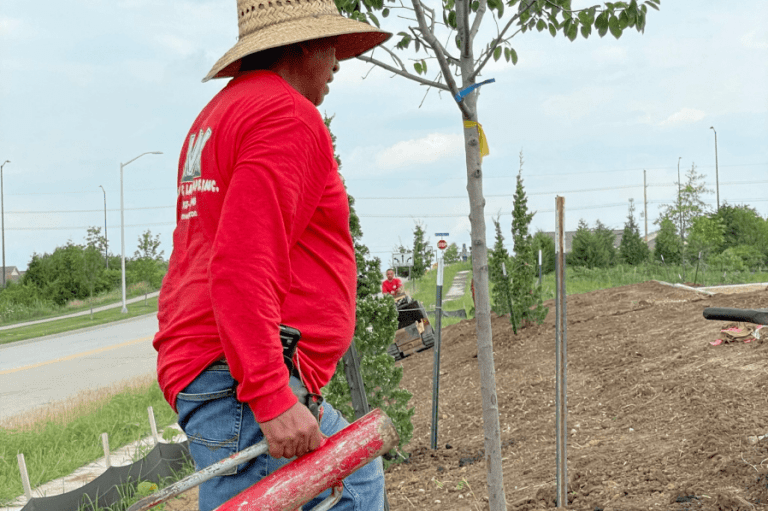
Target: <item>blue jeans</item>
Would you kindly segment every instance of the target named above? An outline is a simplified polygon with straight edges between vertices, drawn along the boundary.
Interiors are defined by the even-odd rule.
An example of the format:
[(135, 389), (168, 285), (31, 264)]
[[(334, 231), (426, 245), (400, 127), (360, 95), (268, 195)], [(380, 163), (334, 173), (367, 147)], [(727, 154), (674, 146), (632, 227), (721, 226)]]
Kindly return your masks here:
[[(214, 363), (205, 370), (182, 392), (178, 394), (176, 404), (179, 414), (179, 424), (188, 437), (191, 454), (197, 471), (214, 463), (263, 440), (263, 434), (248, 405), (236, 400), (237, 383), (230, 374), (228, 366), (223, 363)], [(291, 460), (276, 459), (264, 454), (233, 469), (227, 474), (213, 478), (201, 484), (199, 490), (199, 511), (211, 511)], [(351, 475), (343, 481), (344, 488), (342, 499), (333, 509), (343, 511), (383, 511), (384, 487), (384, 477), (381, 458), (377, 458)], [(349, 423), (328, 403), (324, 401), (321, 431), (329, 436), (346, 427)], [(330, 494), (330, 489), (303, 506), (303, 510), (310, 510)]]

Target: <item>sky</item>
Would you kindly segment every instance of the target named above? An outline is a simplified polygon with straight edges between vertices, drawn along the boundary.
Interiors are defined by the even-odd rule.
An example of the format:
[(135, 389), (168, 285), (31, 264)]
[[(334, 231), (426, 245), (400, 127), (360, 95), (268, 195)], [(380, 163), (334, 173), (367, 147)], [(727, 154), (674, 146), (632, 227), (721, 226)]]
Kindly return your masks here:
[[(621, 230), (633, 198), (642, 235), (644, 228), (644, 169), (646, 177), (648, 231), (655, 231), (660, 206), (675, 200), (677, 178), (695, 165), (710, 189), (719, 189), (720, 203), (747, 204), (768, 218), (768, 29), (768, 1), (743, 0), (736, 9), (721, 0), (663, 1), (659, 12), (650, 9), (644, 34), (628, 29), (618, 41), (610, 35), (570, 41), (534, 31), (512, 38), (519, 63), (490, 62), (480, 77), (496, 81), (479, 89), (478, 114), (491, 150), (483, 162), (488, 246), (495, 240), (492, 219), (498, 216), (507, 246), (511, 247), (511, 210), (520, 160), (529, 209), (536, 212), (530, 230), (554, 231), (555, 196), (565, 196), (565, 228), (574, 231), (580, 219)], [(149, 151), (123, 169), (126, 256), (133, 256), (142, 232), (159, 233), (166, 259), (170, 255), (175, 218), (176, 178), (180, 149), (195, 116), (227, 82), (220, 80), (200, 83), (217, 59), (237, 41), (235, 0), (82, 0), (54, 1), (0, 0), (0, 163), (4, 162), (2, 199), (6, 265), (25, 270), (33, 253), (49, 253), (70, 241), (83, 244), (88, 226), (105, 226), (111, 253), (120, 255), (120, 166)], [(345, 180), (364, 229), (363, 243), (387, 265), (395, 246), (411, 246), (416, 223), (423, 225), (432, 246), (439, 240), (434, 233), (449, 233), (446, 241), (469, 245), (470, 233), (461, 114), (453, 98), (357, 60), (344, 61), (320, 110), (330, 117)], [(475, 46), (478, 53), (495, 34), (494, 20), (487, 16)], [(394, 12), (381, 26), (397, 32), (407, 23)], [(428, 78), (436, 77), (437, 64), (430, 60)], [(716, 192), (703, 197), (714, 208)], [(592, 5), (582, 0), (574, 0), (574, 8)], [(717, 179), (714, 135), (717, 130)], [(400, 57), (417, 58), (411, 51)]]

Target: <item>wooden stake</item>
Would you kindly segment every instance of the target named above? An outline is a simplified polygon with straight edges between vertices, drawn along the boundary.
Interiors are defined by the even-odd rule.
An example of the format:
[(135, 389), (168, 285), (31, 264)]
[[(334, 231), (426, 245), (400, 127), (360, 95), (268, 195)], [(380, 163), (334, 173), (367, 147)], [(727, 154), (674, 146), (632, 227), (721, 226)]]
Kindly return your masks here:
[(159, 442), (159, 438), (156, 425), (155, 418), (152, 406), (148, 406), (148, 413), (151, 430), (154, 440), (156, 446)]
[(105, 458), (105, 464), (107, 469), (111, 467), (110, 452), (109, 442), (108, 438), (108, 434), (106, 433), (102, 433), (101, 437)]
[(19, 453), (17, 456), (18, 463), (25, 495), (28, 501), (32, 499), (32, 493), (28, 474), (23, 453)]

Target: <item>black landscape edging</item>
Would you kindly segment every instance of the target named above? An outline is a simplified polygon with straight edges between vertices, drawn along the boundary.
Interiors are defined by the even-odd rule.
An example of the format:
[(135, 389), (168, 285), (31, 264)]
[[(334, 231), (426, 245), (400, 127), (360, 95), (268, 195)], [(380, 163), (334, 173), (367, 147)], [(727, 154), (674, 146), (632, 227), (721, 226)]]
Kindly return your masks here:
[(21, 511), (92, 511), (97, 506), (107, 507), (123, 500), (120, 489), (127, 484), (133, 485), (135, 489), (139, 482), (148, 481), (156, 483), (178, 472), (191, 457), (188, 448), (188, 441), (178, 444), (169, 444), (159, 443), (142, 459), (130, 465), (118, 467), (110, 467), (97, 478), (80, 488), (57, 496), (33, 498), (23, 507)]

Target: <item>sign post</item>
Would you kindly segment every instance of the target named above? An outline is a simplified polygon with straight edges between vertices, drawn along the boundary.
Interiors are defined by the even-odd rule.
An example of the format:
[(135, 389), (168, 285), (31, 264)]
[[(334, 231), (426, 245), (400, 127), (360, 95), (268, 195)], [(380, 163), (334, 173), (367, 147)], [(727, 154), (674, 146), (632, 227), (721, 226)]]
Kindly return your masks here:
[[(439, 390), (440, 353), (441, 339), (442, 298), (443, 274), (443, 260), (441, 256), (438, 260), (438, 270), (436, 284), (436, 292), (435, 313), (436, 335), (434, 347), (433, 378), (432, 420), (431, 429), (431, 447), (433, 450), (437, 449), (438, 412)], [(444, 243), (444, 240), (440, 240)]]

